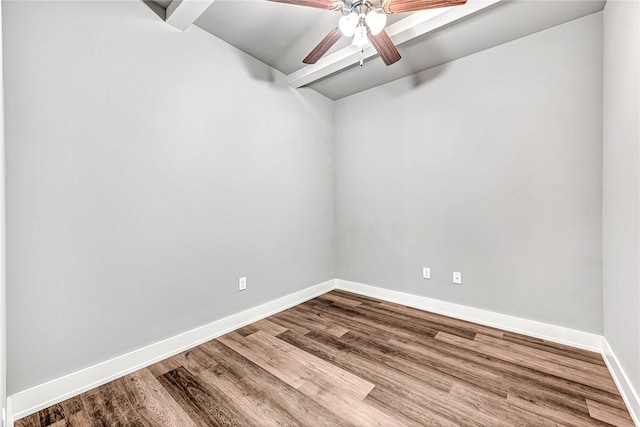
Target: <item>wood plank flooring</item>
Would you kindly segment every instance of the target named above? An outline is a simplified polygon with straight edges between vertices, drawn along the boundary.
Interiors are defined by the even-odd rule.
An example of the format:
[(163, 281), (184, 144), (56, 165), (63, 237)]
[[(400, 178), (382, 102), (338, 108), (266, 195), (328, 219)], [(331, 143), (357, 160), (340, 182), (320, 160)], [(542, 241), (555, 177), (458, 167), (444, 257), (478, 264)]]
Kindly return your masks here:
[(634, 426), (605, 364), (599, 354), (434, 314), (341, 291), (333, 291), (324, 295), (218, 338), (17, 421), (15, 427), (66, 426), (388, 426)]

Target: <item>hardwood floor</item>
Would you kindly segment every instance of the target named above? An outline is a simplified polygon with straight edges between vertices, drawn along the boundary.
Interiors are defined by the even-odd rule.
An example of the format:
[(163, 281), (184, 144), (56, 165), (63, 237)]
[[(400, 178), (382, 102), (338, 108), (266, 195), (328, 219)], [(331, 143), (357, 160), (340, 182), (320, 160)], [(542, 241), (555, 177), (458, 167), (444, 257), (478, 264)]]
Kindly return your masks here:
[(15, 426), (179, 426), (455, 426), (634, 426), (602, 357), (598, 354), (340, 291), (332, 292), (223, 336), (17, 421)]

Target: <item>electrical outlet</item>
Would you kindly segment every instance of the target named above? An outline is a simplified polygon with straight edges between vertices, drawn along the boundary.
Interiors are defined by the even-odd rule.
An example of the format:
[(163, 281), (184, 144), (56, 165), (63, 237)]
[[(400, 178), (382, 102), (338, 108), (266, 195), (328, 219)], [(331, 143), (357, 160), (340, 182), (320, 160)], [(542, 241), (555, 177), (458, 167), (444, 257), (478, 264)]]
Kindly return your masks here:
[(246, 290), (247, 286), (247, 279), (246, 277), (242, 277), (240, 278), (239, 279), (239, 291)]
[(429, 279), (431, 278), (431, 274), (430, 269), (429, 267), (423, 267), (423, 279)]
[(453, 272), (453, 283), (456, 284), (462, 284), (462, 276), (461, 272)]

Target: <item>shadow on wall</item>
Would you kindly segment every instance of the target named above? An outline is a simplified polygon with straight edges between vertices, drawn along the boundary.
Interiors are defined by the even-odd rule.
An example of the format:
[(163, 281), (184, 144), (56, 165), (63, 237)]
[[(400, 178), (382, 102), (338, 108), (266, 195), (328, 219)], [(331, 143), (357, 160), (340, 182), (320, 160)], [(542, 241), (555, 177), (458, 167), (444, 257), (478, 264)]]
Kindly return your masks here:
[(236, 50), (240, 59), (244, 64), (248, 74), (253, 80), (269, 83), (272, 88), (284, 90), (290, 89), (286, 80), (287, 76), (261, 61), (240, 50)]
[[(412, 86), (414, 89), (430, 83), (446, 72), (447, 66), (447, 61), (440, 64), (417, 73), (412, 76)], [(430, 50), (431, 54), (437, 57), (441, 56), (440, 50), (436, 47)]]
[(412, 88), (418, 88), (427, 84), (436, 79), (446, 71), (446, 65), (439, 65), (412, 75)]
[[(417, 65), (422, 61), (417, 58), (416, 53), (425, 55), (431, 58), (430, 62), (435, 64), (424, 70), (416, 73), (411, 76), (412, 82), (412, 88), (414, 89), (427, 84), (436, 79), (446, 71), (447, 65), (450, 59), (445, 56), (442, 49), (433, 38), (427, 45), (429, 50), (422, 52), (418, 52), (412, 47), (419, 42), (415, 39), (402, 45), (403, 49), (407, 53), (403, 55), (402, 61), (406, 61), (410, 66), (410, 68), (421, 68)], [(416, 63), (414, 67), (414, 61)]]
[(238, 51), (238, 55), (243, 62), (248, 73), (254, 80), (262, 81), (266, 82), (275, 83), (276, 79), (275, 73), (273, 69), (264, 63), (251, 57), (247, 54), (241, 51)]

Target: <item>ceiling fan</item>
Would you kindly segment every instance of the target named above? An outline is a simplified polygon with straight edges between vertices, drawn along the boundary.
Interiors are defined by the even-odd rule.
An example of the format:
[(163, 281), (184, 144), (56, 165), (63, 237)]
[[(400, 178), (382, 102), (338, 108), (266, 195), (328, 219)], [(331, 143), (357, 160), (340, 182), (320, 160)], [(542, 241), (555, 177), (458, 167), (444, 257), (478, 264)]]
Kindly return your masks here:
[[(333, 30), (303, 59), (303, 63), (310, 64), (316, 63), (342, 36), (353, 37), (352, 44), (357, 46), (363, 51), (364, 47), (370, 42), (374, 47), (387, 66), (397, 62), (402, 57), (384, 29), (386, 22), (386, 14), (420, 11), (427, 9), (462, 5), (468, 0), (269, 0), (277, 2), (337, 11), (342, 13), (338, 27)], [(363, 65), (362, 58), (359, 65)]]

